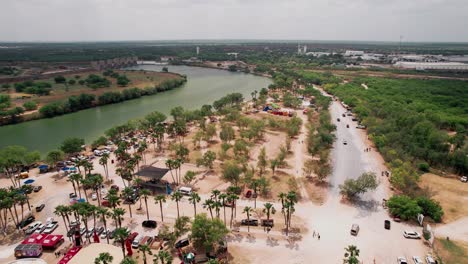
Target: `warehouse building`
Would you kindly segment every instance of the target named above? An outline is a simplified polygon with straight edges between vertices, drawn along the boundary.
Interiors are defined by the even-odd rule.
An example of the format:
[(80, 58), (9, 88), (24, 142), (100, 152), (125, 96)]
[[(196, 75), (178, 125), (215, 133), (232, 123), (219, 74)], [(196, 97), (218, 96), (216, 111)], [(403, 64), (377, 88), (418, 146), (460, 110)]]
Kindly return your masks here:
[(426, 70), (450, 71), (468, 71), (468, 64), (453, 62), (404, 62), (400, 61), (395, 63), (394, 66), (398, 68), (405, 69)]

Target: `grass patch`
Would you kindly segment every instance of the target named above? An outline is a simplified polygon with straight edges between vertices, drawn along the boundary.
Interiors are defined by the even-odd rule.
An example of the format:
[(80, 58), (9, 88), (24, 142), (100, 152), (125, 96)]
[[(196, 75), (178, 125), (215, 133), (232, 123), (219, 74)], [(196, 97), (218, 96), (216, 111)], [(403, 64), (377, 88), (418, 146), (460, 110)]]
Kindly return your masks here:
[(446, 264), (455, 263), (468, 263), (468, 244), (456, 241), (449, 240), (445, 239), (437, 238), (435, 241), (435, 249), (438, 255), (442, 259), (442, 263)]

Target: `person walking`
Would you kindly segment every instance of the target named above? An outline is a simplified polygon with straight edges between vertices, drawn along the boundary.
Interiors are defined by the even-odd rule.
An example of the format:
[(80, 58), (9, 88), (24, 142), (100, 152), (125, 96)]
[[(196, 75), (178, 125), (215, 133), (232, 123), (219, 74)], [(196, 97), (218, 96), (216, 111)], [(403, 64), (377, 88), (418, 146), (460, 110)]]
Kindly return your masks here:
[(320, 240), (320, 234), (318, 234), (318, 240)]

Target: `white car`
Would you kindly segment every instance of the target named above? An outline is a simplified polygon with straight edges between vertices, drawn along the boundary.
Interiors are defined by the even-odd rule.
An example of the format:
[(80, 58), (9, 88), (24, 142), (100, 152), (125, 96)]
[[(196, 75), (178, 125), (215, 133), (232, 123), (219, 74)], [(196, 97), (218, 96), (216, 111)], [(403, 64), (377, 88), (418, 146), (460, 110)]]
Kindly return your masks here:
[(463, 176), (460, 178), (461, 182), (466, 182), (464, 183), (468, 182), (468, 176)]
[(27, 228), (25, 231), (25, 234), (28, 235), (32, 234), (41, 224), (42, 226), (42, 222), (38, 221), (31, 223)]
[(97, 200), (97, 194), (96, 193), (92, 193), (91, 197), (93, 201), (94, 200)]
[(429, 264), (436, 264), (436, 263), (432, 256), (431, 255), (427, 255), (425, 259), (426, 259), (426, 263)]
[(400, 264), (408, 264), (408, 263), (405, 257), (398, 257), (397, 259), (397, 263)]
[(80, 233), (82, 237), (86, 232), (87, 231), (85, 227), (81, 227), (83, 228), (80, 228)]
[(51, 234), (58, 226), (58, 221), (54, 221), (49, 224), (47, 225), (46, 226), (43, 232), (45, 234)]
[(405, 230), (403, 233), (403, 234), (405, 238), (414, 239), (420, 239), (421, 237), (421, 236), (418, 232)]
[(101, 233), (100, 238), (103, 239), (107, 238), (107, 237), (110, 232), (110, 230), (108, 229), (106, 230), (105, 230)]
[(41, 223), (36, 229), (34, 232), (35, 233), (39, 234), (44, 230), (46, 225)]
[(424, 264), (422, 260), (419, 256), (413, 256), (412, 258), (415, 264)]
[(46, 220), (45, 224), (47, 225), (53, 222), (54, 222), (54, 218), (52, 217), (48, 217)]

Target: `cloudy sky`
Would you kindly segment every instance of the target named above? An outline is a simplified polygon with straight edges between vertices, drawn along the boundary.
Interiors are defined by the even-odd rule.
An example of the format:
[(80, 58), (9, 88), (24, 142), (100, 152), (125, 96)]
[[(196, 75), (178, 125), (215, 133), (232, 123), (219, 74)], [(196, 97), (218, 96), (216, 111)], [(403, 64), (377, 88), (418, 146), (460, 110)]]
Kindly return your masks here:
[(187, 39), (293, 39), (316, 40), (359, 40), (398, 41), (400, 35), (404, 36), (404, 41), (468, 41), (468, 0), (0, 0), (0, 41), (94, 41), (117, 40), (164, 40)]

